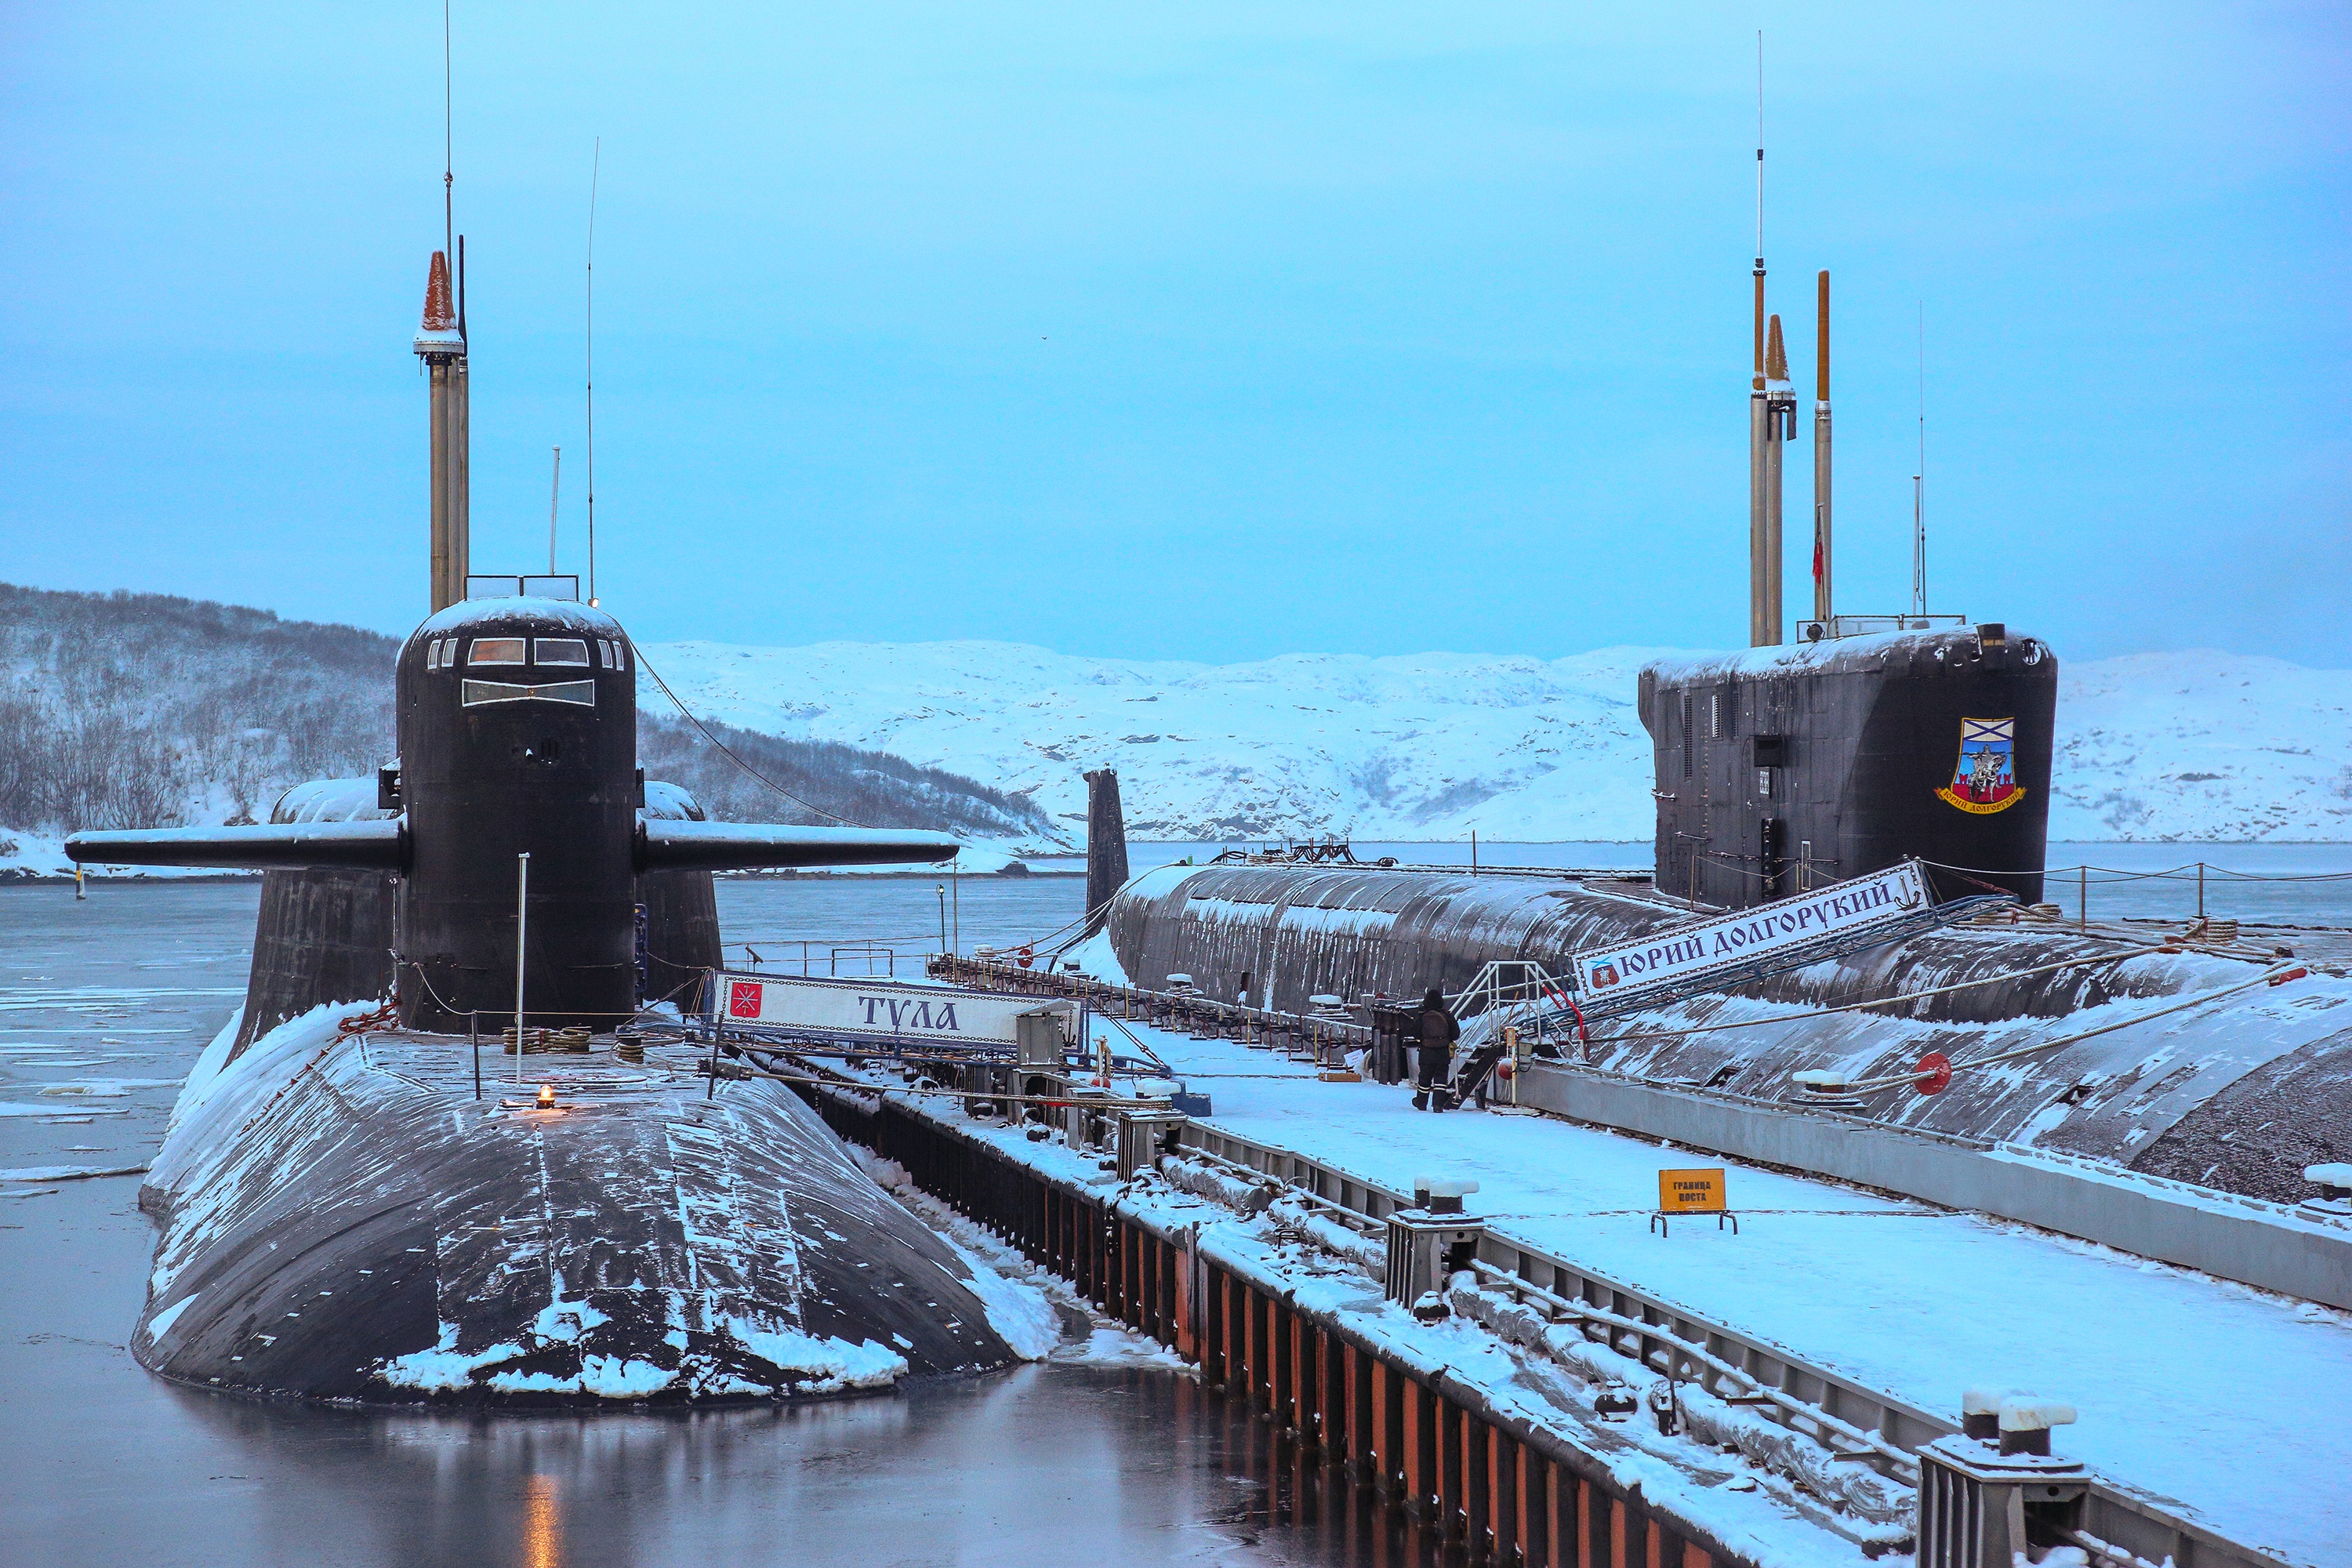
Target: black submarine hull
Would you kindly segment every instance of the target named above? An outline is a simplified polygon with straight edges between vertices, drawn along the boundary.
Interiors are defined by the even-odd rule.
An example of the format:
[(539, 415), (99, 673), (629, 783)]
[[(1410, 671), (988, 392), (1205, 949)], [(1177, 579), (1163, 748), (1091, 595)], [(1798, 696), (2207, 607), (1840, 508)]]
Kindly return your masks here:
[(1656, 884), (1666, 892), (1719, 908), (1745, 908), (1916, 858), (1965, 872), (1975, 890), (2007, 890), (2030, 905), (2042, 898), (2059, 661), (2044, 642), (1990, 625), (1971, 629), (1882, 634), (1652, 664), (1640, 676), (1637, 712), (1654, 742)]
[[(1655, 1081), (1803, 1104), (1790, 1075), (1812, 1068), (1893, 1081), (1861, 1097), (1859, 1111), (1898, 1126), (2062, 1151), (2225, 1191), (2291, 1205), (2312, 1194), (2302, 1168), (2337, 1149), (2338, 1130), (2352, 1123), (2352, 1022), (2330, 996), (2282, 999), (2261, 982), (2273, 954), (2153, 951), (2147, 938), (2031, 925), (1947, 928), (1593, 1026), (1590, 1042), (1559, 1042), (1575, 1060)], [(1157, 989), (1181, 973), (1208, 995), (1235, 995), (1246, 975), (1276, 1010), (1307, 1012), (1314, 995), (1417, 997), (1432, 984), (1458, 994), (1490, 960), (1530, 960), (1564, 977), (1574, 951), (1664, 931), (1695, 917), (1643, 881), (1353, 868), (1215, 865), (1163, 868), (1137, 876), (1112, 901), (1108, 930), (1111, 949), (1132, 983)], [(1962, 1063), (2112, 1023), (2121, 1026), (2089, 1039), (1956, 1076), (1943, 1092), (1923, 1096), (1907, 1086), (1914, 1066), (1930, 1051)], [(1898, 1005), (1819, 1017), (1819, 1010), (1947, 988)], [(2194, 1011), (2158, 1013), (2174, 1002), (2255, 983)]]
[[(298, 874), (268, 889), (271, 910), (257, 955), (266, 974), (251, 1015), (257, 1028), (309, 991), (376, 993), (362, 977), (387, 972), (405, 1026), (461, 1031), (522, 1012), (540, 1025), (608, 1030), (628, 1021), (654, 985), (653, 959), (689, 979), (696, 964), (682, 952), (715, 946), (715, 914), (695, 884), (674, 880), (732, 868), (945, 861), (961, 848), (947, 836), (909, 831), (710, 822), (647, 804), (650, 786), (635, 765), (635, 651), (616, 620), (570, 600), (519, 597), (458, 602), (423, 622), (402, 647), (394, 673), (400, 760), (380, 772), (372, 803), (348, 781), (316, 781), (290, 792), (270, 824), (75, 832), (64, 847), (76, 861), (236, 867)], [(647, 952), (655, 907), (677, 921), (671, 955)], [(267, 940), (271, 926), (295, 933), (275, 946)], [(391, 892), (390, 931), (383, 925), (383, 890)]]
[[(590, 1406), (827, 1396), (889, 1387), (904, 1377), (983, 1371), (1013, 1360), (957, 1253), (874, 1183), (812, 1110), (777, 1083), (733, 1080), (708, 1100), (689, 1055), (654, 1047), (644, 1068), (583, 1057), (527, 1055), (519, 1089), (511, 1057), (486, 1053), (478, 1099), (466, 1041), (408, 1032), (340, 1034), (338, 1008), (318, 1011), (268, 1034), (215, 1074), (192, 1081), (141, 1200), (163, 1223), (148, 1305), (131, 1346), (140, 1363), (170, 1379), (221, 1391), (366, 1402)], [(556, 1087), (558, 1109), (535, 1107), (541, 1082)]]
[[(398, 984), (401, 879), (390, 871), (319, 868), (265, 871), (247, 993), (234, 1049), (239, 1052), (269, 1030), (320, 1005), (393, 995)], [(635, 878), (635, 901), (642, 912), (642, 952), (635, 990), (649, 1002), (689, 994), (701, 975), (722, 965), (721, 939), (711, 872), (705, 870), (646, 870)], [(307, 782), (287, 792), (272, 808), (272, 826), (394, 819), (398, 813), (380, 801), (375, 779), (331, 779)], [(705, 813), (686, 790), (661, 781), (649, 781), (639, 819), (702, 822)]]

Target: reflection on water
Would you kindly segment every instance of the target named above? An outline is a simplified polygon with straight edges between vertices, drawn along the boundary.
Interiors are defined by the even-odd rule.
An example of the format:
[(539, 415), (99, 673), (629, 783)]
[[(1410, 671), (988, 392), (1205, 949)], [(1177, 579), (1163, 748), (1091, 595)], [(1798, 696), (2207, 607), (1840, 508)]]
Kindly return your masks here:
[(562, 1561), (562, 1530), (553, 1479), (542, 1474), (529, 1477), (525, 1488), (524, 1538), (522, 1556), (526, 1568), (556, 1568)]
[[(1053, 1364), (974, 1380), (940, 1381), (882, 1398), (665, 1415), (457, 1415), (320, 1410), (172, 1390), (174, 1416), (228, 1451), (240, 1489), (184, 1514), (167, 1503), (113, 1542), (145, 1561), (512, 1563), (539, 1568), (669, 1563), (1403, 1563), (1438, 1561), (1437, 1549), (1414, 1528), (1307, 1464), (1261, 1419), (1187, 1375), (1156, 1368)], [(88, 1561), (56, 1539), (39, 1542), (44, 1561)]]

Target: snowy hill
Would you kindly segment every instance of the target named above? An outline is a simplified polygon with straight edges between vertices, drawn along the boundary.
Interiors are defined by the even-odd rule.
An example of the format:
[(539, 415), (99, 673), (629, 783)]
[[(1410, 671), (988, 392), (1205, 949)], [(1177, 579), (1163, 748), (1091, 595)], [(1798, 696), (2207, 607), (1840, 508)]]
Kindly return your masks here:
[(2352, 672), (2310, 669), (2269, 658), (2196, 651), (2130, 656), (2062, 667), (2051, 834), (2054, 839), (2352, 840)]
[[(1617, 647), (1556, 660), (1435, 653), (1388, 658), (1307, 654), (1223, 666), (1066, 656), (1022, 645), (969, 642), (760, 647), (684, 642), (641, 650), (703, 719), (740, 730), (727, 743), (765, 776), (827, 811), (881, 825), (938, 826), (1024, 850), (1082, 844), (1086, 769), (1117, 767), (1131, 830), (1139, 838), (1234, 840), (1343, 832), (1361, 840), (1648, 840), (1653, 829), (1648, 742), (1633, 708), (1639, 668), (1669, 650)], [(281, 621), (270, 613), (152, 595), (67, 594), (0, 585), (0, 872), (47, 864), (61, 829), (265, 816), (280, 789), (305, 777), (365, 773), (390, 754), (390, 638), (348, 626)], [(2053, 839), (2352, 841), (2352, 672), (2306, 669), (2270, 658), (2193, 651), (2062, 664)], [(650, 680), (640, 689), (641, 745), (655, 773), (688, 784), (719, 817), (812, 821), (688, 730)]]
[(1432, 654), (1388, 658), (1297, 654), (1254, 664), (1214, 666), (1076, 658), (1014, 644), (958, 643), (750, 648), (692, 642), (646, 650), (687, 703), (739, 727), (875, 747), (985, 779), (1005, 791), (1030, 795), (1082, 841), (1087, 768), (1118, 768), (1130, 832), (1140, 838), (1207, 839), (1342, 831), (1365, 839), (1436, 839), (1478, 831), (1501, 839), (1642, 838), (1652, 827), (1645, 740), (1632, 709), (1635, 676), (1646, 650), (1615, 649), (1554, 661)]
[[(1118, 768), (1130, 829), (1138, 837), (1218, 840), (1341, 832), (1367, 840), (1461, 839), (1472, 830), (1496, 840), (1644, 840), (1653, 834), (1649, 743), (1633, 710), (1635, 674), (1645, 660), (1674, 650), (1617, 647), (1556, 660), (1433, 654), (1391, 658), (1300, 655), (1227, 666), (1078, 658), (1019, 645), (982, 642), (756, 648), (690, 641), (646, 650), (681, 697), (703, 714), (748, 729), (885, 750), (1027, 796), (1082, 837), (1086, 769)], [(2352, 837), (2352, 672), (2308, 670), (2272, 659), (2198, 651), (2063, 664), (2053, 839), (2342, 840)]]
[[(50, 592), (0, 584), (0, 879), (66, 869), (59, 840), (64, 830), (264, 818), (285, 788), (311, 777), (365, 775), (393, 754), (393, 638), (345, 626), (284, 621), (268, 612), (160, 595)], [(719, 734), (759, 780), (678, 719), (649, 705), (641, 711), (640, 755), (654, 775), (687, 785), (718, 819), (816, 822), (834, 815), (874, 826), (941, 828), (977, 841), (1050, 847), (1052, 826), (1030, 802), (892, 756), (796, 738)], [(781, 799), (768, 780), (815, 810)]]

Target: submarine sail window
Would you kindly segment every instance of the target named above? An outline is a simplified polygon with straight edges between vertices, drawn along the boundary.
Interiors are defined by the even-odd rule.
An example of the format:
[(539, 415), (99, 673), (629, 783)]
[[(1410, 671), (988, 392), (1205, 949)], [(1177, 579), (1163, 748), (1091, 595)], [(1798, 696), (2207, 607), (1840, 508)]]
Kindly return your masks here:
[(522, 665), (525, 661), (526, 639), (520, 637), (478, 638), (473, 641), (467, 660), (468, 666), (489, 665)]
[(573, 638), (536, 638), (534, 642), (534, 661), (541, 666), (568, 666), (587, 667), (590, 663), (585, 640)]
[(461, 707), (520, 701), (540, 700), (595, 707), (595, 689), (593, 680), (562, 682), (536, 686), (467, 679), (462, 684)]

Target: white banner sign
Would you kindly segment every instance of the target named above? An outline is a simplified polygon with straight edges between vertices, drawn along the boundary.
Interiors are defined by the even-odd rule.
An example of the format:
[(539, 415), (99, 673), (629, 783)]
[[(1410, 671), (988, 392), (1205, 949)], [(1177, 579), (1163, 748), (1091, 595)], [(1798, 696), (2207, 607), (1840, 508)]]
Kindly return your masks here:
[(1015, 1017), (1055, 1004), (1034, 997), (882, 980), (780, 977), (722, 973), (718, 977), (720, 1020), (821, 1030), (830, 1034), (899, 1037), (940, 1042), (1012, 1047), (1015, 1042)]
[(1909, 862), (1808, 894), (1650, 935), (1638, 942), (1577, 952), (1574, 959), (1579, 985), (1595, 1002), (1671, 985), (1678, 987), (1716, 970), (1744, 968), (1763, 958), (1831, 939), (1864, 936), (1874, 924), (1892, 924), (1927, 908), (1931, 898), (1917, 863)]

